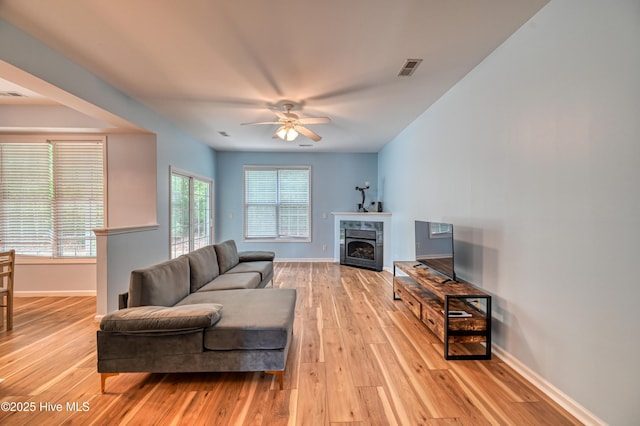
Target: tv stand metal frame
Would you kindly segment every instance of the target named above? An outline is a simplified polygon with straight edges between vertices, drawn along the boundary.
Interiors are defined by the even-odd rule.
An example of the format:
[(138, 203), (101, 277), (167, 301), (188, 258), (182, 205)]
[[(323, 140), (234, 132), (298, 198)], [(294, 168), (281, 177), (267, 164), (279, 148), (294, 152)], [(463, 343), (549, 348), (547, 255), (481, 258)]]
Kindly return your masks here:
[[(444, 319), (445, 323), (444, 334), (444, 357), (448, 360), (491, 360), (491, 296), (465, 295), (445, 295), (444, 311)], [(486, 324), (484, 330), (454, 330), (449, 327), (450, 320), (449, 313), (451, 304), (451, 300), (460, 300), (467, 304), (466, 299), (484, 299), (486, 308), (485, 320)], [(449, 337), (452, 336), (481, 336), (485, 338), (485, 353), (482, 355), (451, 355), (449, 351)]]
[[(416, 262), (394, 262), (393, 300), (402, 300), (412, 312), (420, 321), (444, 342), (444, 359), (449, 360), (491, 360), (491, 296), (467, 282), (451, 281), (444, 282), (436, 275), (430, 272), (428, 268), (416, 267)], [(475, 354), (450, 354), (451, 340), (459, 342), (479, 343), (483, 345), (485, 349), (484, 353)], [(449, 318), (449, 310), (459, 310), (461, 306), (473, 315), (467, 322), (465, 318)], [(397, 269), (401, 270), (407, 276), (398, 276)], [(469, 299), (478, 301), (479, 306), (472, 303)]]

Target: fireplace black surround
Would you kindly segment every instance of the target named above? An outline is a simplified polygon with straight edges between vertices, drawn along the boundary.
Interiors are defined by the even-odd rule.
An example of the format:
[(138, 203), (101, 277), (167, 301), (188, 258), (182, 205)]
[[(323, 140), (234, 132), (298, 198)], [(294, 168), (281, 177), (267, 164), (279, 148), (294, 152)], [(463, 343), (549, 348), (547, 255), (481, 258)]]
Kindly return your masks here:
[(383, 266), (383, 222), (361, 221), (340, 221), (340, 264), (350, 266), (381, 271)]

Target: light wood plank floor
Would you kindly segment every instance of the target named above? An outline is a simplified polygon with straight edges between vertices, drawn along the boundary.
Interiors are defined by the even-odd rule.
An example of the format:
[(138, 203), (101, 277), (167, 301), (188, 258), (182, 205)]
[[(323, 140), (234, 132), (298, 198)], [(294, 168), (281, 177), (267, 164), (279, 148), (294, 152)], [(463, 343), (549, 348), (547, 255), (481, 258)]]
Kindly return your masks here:
[(17, 298), (13, 332), (0, 331), (0, 402), (4, 403), (0, 416), (0, 425), (43, 424), (165, 424), (330, 425), (347, 424), (370, 425), (477, 425), (492, 424), (515, 425), (572, 425), (581, 424), (497, 358), (490, 361), (445, 361), (442, 356), (443, 346), (399, 301), (392, 301), (391, 275), (325, 263), (276, 263), (275, 287), (296, 287), (298, 294), (294, 338), (285, 375), (285, 390), (280, 391), (274, 376), (258, 373), (158, 374), (123, 374), (107, 380), (107, 394), (100, 394), (100, 379), (96, 372), (95, 335), (95, 297), (55, 298)]

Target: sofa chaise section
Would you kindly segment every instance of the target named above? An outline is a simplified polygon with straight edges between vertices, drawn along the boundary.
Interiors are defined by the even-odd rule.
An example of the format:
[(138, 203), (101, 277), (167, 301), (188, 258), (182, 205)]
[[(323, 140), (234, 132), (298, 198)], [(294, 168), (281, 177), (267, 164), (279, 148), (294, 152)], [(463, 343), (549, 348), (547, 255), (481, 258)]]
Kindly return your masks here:
[(287, 345), (287, 341), (292, 332), (295, 309), (296, 294), (295, 289), (271, 289), (267, 290), (251, 289), (253, 290), (218, 291), (208, 294), (198, 292), (190, 295), (181, 301), (178, 306), (208, 303), (214, 303), (224, 306), (224, 313), (214, 327), (207, 328), (204, 333), (204, 348), (211, 350), (233, 350), (282, 349)]

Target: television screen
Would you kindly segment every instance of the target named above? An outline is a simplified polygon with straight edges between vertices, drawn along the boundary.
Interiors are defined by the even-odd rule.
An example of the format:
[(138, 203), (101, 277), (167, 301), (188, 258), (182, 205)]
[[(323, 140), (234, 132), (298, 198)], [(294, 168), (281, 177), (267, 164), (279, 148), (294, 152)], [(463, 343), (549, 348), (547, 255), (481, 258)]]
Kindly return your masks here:
[(453, 225), (449, 223), (419, 221), (415, 221), (415, 236), (416, 260), (433, 270), (451, 280), (455, 280), (453, 240)]

